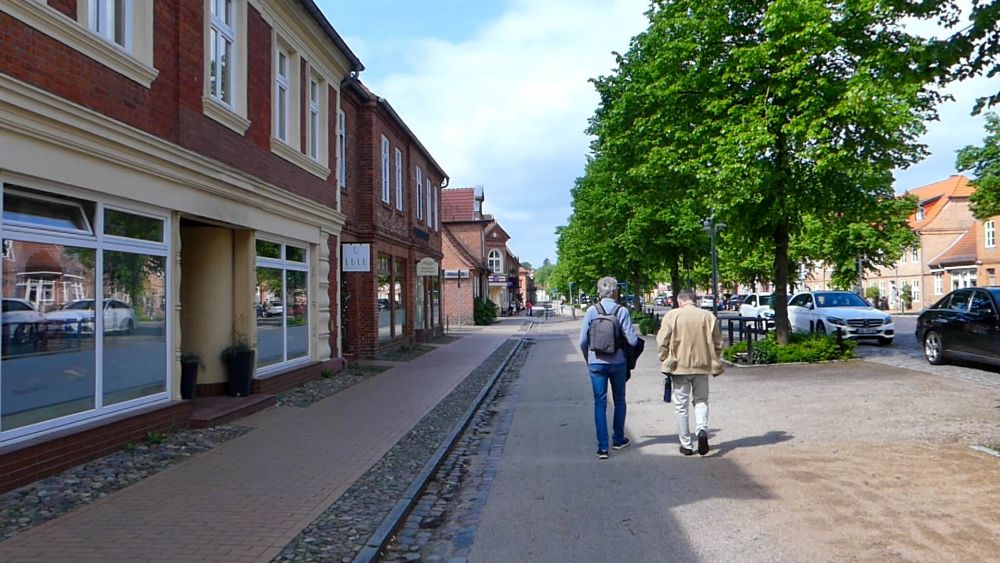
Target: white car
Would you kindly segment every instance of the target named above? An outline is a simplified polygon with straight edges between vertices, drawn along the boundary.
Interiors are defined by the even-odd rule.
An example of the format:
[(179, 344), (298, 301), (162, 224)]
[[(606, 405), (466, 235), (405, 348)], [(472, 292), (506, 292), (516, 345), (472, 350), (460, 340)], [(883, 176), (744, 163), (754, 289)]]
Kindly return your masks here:
[(2, 298), (2, 320), (4, 336), (12, 342), (20, 344), (31, 342), (38, 330), (43, 330), (37, 323), (44, 321), (44, 316), (35, 309), (34, 305), (27, 300), (15, 298)]
[(866, 301), (856, 294), (848, 291), (814, 291), (799, 293), (793, 296), (788, 305), (788, 315), (792, 330), (801, 333), (815, 332), (822, 334), (834, 334), (840, 329), (845, 338), (875, 340), (881, 345), (890, 345), (894, 339), (894, 323), (890, 315), (875, 309)]
[[(94, 323), (95, 318), (94, 311), (95, 304), (93, 299), (83, 299), (63, 305), (60, 309), (46, 314), (46, 321), (61, 321), (63, 325), (62, 331), (66, 333), (93, 334), (95, 330)], [(132, 334), (135, 328), (136, 318), (133, 310), (129, 305), (116, 299), (105, 299), (103, 305), (103, 311), (104, 333), (116, 332), (126, 334)]]
[(699, 308), (713, 310), (715, 301), (712, 295), (703, 295), (698, 297), (697, 297), (696, 301)]
[(773, 295), (770, 293), (750, 293), (744, 300), (739, 309), (739, 316), (744, 317), (763, 318), (767, 319), (769, 323), (773, 322), (774, 315), (773, 306)]

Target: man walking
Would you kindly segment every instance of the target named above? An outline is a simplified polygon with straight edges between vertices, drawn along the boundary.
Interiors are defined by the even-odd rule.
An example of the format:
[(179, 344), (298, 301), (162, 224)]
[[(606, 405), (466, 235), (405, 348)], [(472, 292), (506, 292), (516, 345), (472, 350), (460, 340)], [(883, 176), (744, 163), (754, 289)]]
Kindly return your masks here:
[(663, 373), (670, 375), (673, 389), (673, 397), (681, 454), (689, 456), (694, 454), (688, 415), (688, 402), (689, 396), (694, 407), (696, 421), (697, 451), (701, 456), (709, 452), (708, 433), (708, 417), (709, 375), (716, 376), (724, 372), (720, 357), (722, 346), (722, 337), (718, 319), (710, 312), (695, 306), (694, 296), (689, 290), (678, 294), (678, 307), (672, 310), (663, 318), (657, 337), (658, 353)]
[(615, 450), (630, 446), (630, 441), (624, 434), (624, 425), (626, 413), (625, 394), (627, 366), (624, 348), (625, 340), (634, 347), (639, 339), (634, 330), (628, 310), (617, 304), (618, 282), (614, 277), (603, 277), (596, 283), (600, 300), (588, 309), (583, 319), (579, 340), (583, 356), (588, 365), (594, 399), (594, 414), (597, 442), (597, 458), (608, 459), (607, 389), (610, 382), (614, 404), (612, 432), (612, 444)]

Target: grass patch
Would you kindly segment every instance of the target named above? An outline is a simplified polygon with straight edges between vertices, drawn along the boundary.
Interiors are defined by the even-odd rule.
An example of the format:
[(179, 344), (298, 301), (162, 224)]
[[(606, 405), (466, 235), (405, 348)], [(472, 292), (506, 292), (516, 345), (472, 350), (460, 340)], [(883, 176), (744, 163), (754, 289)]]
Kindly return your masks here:
[(404, 346), (395, 350), (386, 352), (378, 357), (378, 359), (392, 361), (409, 361), (419, 357), (435, 349), (436, 348), (418, 344), (411, 346)]
[[(773, 333), (766, 337), (753, 343), (753, 364), (809, 363), (837, 360), (844, 360), (856, 358), (855, 349), (856, 344), (853, 340), (845, 339), (838, 345), (836, 336), (792, 334), (788, 345), (779, 345)], [(727, 361), (734, 362), (738, 355), (745, 355), (747, 351), (747, 342), (740, 342), (723, 350), (723, 356)]]

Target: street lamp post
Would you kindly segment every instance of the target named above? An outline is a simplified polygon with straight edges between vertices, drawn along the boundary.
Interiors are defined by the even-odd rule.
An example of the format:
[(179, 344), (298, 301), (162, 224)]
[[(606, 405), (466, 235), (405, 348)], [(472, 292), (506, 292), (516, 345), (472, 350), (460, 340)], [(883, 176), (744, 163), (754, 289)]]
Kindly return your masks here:
[(718, 269), (716, 245), (716, 238), (717, 232), (725, 229), (727, 224), (720, 222), (715, 222), (714, 215), (703, 221), (703, 230), (709, 233), (710, 239), (712, 278), (713, 306), (713, 314), (718, 315)]

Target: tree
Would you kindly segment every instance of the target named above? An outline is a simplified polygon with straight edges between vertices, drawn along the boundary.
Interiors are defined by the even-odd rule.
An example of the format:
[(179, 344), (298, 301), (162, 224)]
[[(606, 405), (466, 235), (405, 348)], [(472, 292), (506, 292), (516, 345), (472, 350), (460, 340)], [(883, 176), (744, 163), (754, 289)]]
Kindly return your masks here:
[(520, 266), (528, 270), (533, 270), (533, 268), (530, 262), (526, 261), (521, 261)]
[(776, 329), (779, 342), (787, 342), (789, 329), (785, 299), (794, 239), (803, 233), (808, 215), (823, 223), (845, 216), (861, 224), (875, 224), (893, 196), (891, 170), (913, 163), (926, 153), (916, 139), (924, 132), (923, 119), (934, 116), (934, 104), (941, 98), (928, 87), (930, 78), (910, 70), (928, 50), (924, 41), (901, 30), (900, 21), (911, 14), (895, 4), (870, 0), (830, 2), (819, 0), (679, 0), (654, 2), (648, 30), (635, 39), (616, 72), (628, 74), (619, 112), (631, 116), (629, 134), (600, 145), (620, 149), (617, 154), (629, 155), (627, 144), (637, 148), (631, 169), (655, 177), (691, 178), (687, 194), (703, 209), (712, 209), (717, 219), (726, 222), (735, 239), (765, 244), (772, 253), (772, 277), (776, 290)]
[(982, 146), (967, 146), (958, 152), (956, 166), (959, 170), (971, 171), (974, 177), (971, 183), (976, 187), (976, 191), (970, 198), (972, 210), (976, 218), (984, 221), (993, 216), (1000, 215), (1000, 117), (996, 114), (986, 114), (986, 136)]

